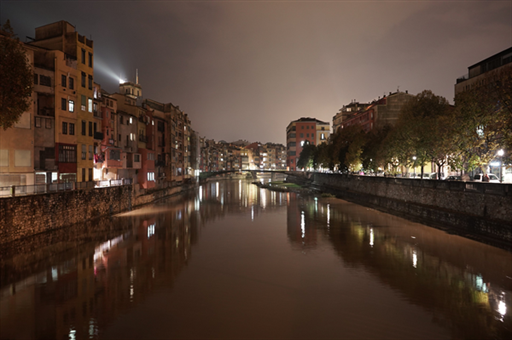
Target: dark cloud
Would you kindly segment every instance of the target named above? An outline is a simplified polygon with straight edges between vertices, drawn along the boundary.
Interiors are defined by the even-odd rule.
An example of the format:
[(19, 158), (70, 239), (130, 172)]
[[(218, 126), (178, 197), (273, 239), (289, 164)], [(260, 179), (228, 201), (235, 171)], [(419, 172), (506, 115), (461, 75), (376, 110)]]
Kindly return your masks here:
[(9, 18), (20, 37), (33, 36), (35, 28), (58, 20), (65, 20), (75, 25), (78, 31), (94, 40), (96, 61), (95, 80), (109, 91), (116, 91), (119, 76), (134, 80), (136, 68), (146, 97), (176, 104), (191, 116), (193, 127), (203, 135), (216, 139), (285, 142), (285, 129), (290, 121), (306, 115), (330, 122), (339, 108), (352, 100), (369, 101), (398, 88), (415, 94), (427, 88), (452, 101), (455, 79), (466, 72), (468, 66), (512, 45), (512, 6), (511, 2), (423, 1), (250, 1), (75, 1), (57, 2), (47, 1), (1, 1), (0, 18), (2, 22)]

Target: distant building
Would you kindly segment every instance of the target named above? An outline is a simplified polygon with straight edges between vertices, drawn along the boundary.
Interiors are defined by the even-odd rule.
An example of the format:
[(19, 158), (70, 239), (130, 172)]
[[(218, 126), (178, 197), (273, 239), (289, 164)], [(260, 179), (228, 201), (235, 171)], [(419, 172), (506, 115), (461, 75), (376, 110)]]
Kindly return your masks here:
[(300, 156), (304, 144), (311, 144), (318, 145), (323, 143), (327, 143), (330, 135), (330, 124), (316, 119), (314, 118), (304, 117), (297, 120), (290, 122), (286, 129), (287, 143), (287, 166), (290, 171), (296, 171), (296, 163)]
[(336, 133), (341, 126), (342, 122), (347, 120), (351, 116), (355, 115), (355, 114), (363, 111), (372, 103), (360, 103), (353, 100), (351, 103), (343, 106), (340, 110), (333, 118), (333, 133)]
[(402, 92), (398, 91), (393, 93), (390, 92), (389, 95), (372, 102), (366, 108), (358, 110), (349, 114), (350, 111), (343, 115), (343, 119), (339, 121), (339, 125), (335, 127), (336, 132), (345, 127), (353, 125), (360, 125), (366, 133), (376, 128), (382, 128), (387, 125), (394, 126), (403, 107), (415, 95), (408, 94), (408, 91)]
[(475, 86), (480, 86), (484, 85), (489, 81), (496, 80), (503, 75), (502, 71), (512, 69), (512, 47), (504, 50), (473, 65), (468, 67), (468, 73), (456, 80), (455, 89), (455, 95), (463, 91), (468, 90)]

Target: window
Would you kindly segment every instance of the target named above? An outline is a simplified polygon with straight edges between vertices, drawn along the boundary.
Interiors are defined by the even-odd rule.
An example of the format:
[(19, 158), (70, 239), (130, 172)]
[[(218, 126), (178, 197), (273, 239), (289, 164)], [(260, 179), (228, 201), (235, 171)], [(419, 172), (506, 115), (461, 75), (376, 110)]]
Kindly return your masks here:
[(35, 117), (35, 127), (39, 127), (37, 128), (41, 127), (41, 118), (39, 117)]
[(109, 159), (114, 160), (120, 161), (118, 160), (122, 159), (120, 157), (120, 150), (114, 149), (110, 149), (110, 152)]
[(120, 116), (120, 124), (121, 124), (125, 123), (122, 121), (124, 121), (124, 117), (122, 116)]
[(118, 136), (118, 140), (120, 143), (121, 139), (121, 134), (119, 134)]
[(37, 85), (38, 83), (38, 81), (39, 75), (34, 73), (34, 77), (33, 82), (34, 80), (34, 85)]
[(50, 129), (52, 128), (52, 120), (50, 119), (45, 119), (45, 128)]
[(86, 53), (85, 49), (82, 48), (81, 51), (81, 58), (82, 64), (86, 64)]
[(130, 133), (130, 140), (133, 141), (135, 140), (135, 134), (134, 133)]
[(90, 75), (88, 75), (88, 87), (91, 91), (92, 89), (93, 77)]
[(61, 86), (63, 87), (67, 87), (67, 79), (66, 75), (61, 75)]
[(81, 110), (84, 111), (86, 110), (86, 97), (83, 95), (81, 95)]
[(93, 158), (93, 146), (91, 145), (89, 145), (89, 160), (92, 160)]
[(81, 86), (85, 88), (86, 86), (86, 76), (85, 72), (81, 72)]
[(87, 149), (85, 144), (82, 144), (81, 157), (82, 160), (85, 160), (86, 159)]
[(41, 75), (40, 76), (40, 85), (51, 87), (51, 78), (47, 76)]
[(74, 78), (70, 77), (69, 78), (69, 89), (74, 89)]
[(9, 150), (5, 149), (0, 149), (0, 166), (9, 166)]
[(74, 135), (75, 133), (75, 124), (73, 123), (69, 123), (69, 135)]
[(68, 123), (66, 122), (62, 122), (62, 134), (67, 134), (68, 130)]
[(92, 112), (93, 108), (93, 100), (90, 98), (88, 98), (88, 111), (92, 113), (93, 111)]
[(154, 181), (154, 172), (148, 172), (147, 175), (147, 180), (150, 181)]
[(89, 61), (88, 65), (89, 67), (93, 67), (93, 57), (92, 53), (89, 52), (88, 54), (89, 56)]
[(75, 101), (69, 100), (68, 105), (69, 103), (69, 112), (74, 112), (74, 102)]
[(64, 145), (59, 145), (59, 162), (66, 163), (76, 163), (76, 146)]
[(81, 129), (81, 133), (84, 137), (86, 134), (86, 122), (82, 120), (81, 123), (82, 128)]
[(302, 133), (300, 133), (300, 138), (303, 138), (304, 136), (304, 134)]
[(89, 136), (93, 136), (93, 127), (92, 122), (89, 122)]
[(140, 154), (134, 154), (134, 162), (140, 162)]
[(30, 167), (32, 164), (32, 154), (31, 150), (15, 150), (14, 155), (14, 166), (25, 167)]
[(64, 112), (65, 110), (66, 112), (67, 104), (66, 98), (61, 98), (61, 108)]

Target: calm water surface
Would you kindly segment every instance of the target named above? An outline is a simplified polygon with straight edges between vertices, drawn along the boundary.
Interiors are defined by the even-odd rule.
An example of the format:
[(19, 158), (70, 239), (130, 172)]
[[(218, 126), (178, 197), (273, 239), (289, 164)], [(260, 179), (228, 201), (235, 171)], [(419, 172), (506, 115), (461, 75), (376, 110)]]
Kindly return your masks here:
[(145, 208), (72, 229), (38, 237), (1, 251), (0, 310), (0, 339), (205, 339), (209, 338), (336, 339), (372, 338), (377, 339), (512, 339), (512, 253), (482, 244), (338, 199), (274, 192), (258, 188), (246, 181), (232, 180), (207, 183), (187, 195), (166, 199)]

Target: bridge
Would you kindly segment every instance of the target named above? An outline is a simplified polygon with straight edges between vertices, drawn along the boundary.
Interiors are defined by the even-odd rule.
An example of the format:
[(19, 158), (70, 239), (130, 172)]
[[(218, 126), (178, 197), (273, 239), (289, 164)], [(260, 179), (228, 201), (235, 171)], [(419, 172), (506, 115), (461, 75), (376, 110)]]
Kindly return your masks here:
[(257, 174), (262, 173), (270, 173), (271, 175), (271, 180), (274, 180), (276, 174), (288, 174), (288, 171), (284, 170), (267, 170), (263, 169), (257, 170), (239, 170), (232, 169), (234, 170), (223, 170), (208, 172), (200, 172), (199, 177), (200, 181), (205, 180), (208, 178), (214, 177), (220, 175), (236, 173), (249, 173), (251, 174), (253, 179), (257, 179)]

